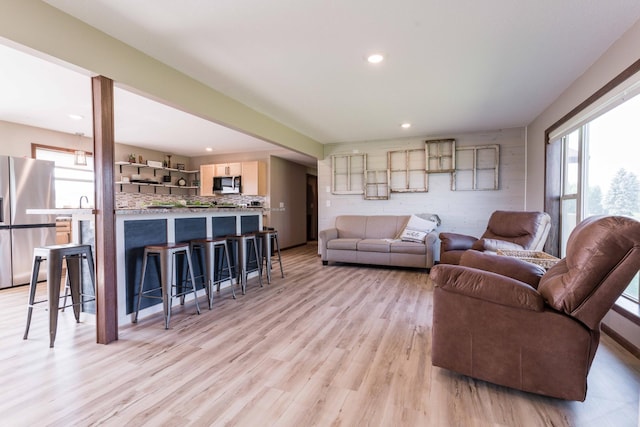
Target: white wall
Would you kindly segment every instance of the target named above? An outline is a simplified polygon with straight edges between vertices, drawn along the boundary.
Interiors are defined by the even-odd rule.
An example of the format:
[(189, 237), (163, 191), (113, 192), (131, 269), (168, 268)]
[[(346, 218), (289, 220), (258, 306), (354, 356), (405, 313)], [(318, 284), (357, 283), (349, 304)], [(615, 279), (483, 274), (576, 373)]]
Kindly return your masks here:
[(369, 169), (385, 169), (388, 151), (412, 149), (424, 147), (424, 140), (440, 138), (426, 137), (327, 145), (325, 149), (325, 159), (318, 162), (319, 230), (333, 227), (336, 215), (347, 214), (392, 214), (437, 213), (443, 221), (439, 231), (451, 231), (478, 236), (485, 230), (489, 216), (494, 210), (522, 210), (524, 206), (525, 176), (525, 143), (524, 128), (442, 136), (442, 138), (455, 138), (457, 146), (500, 145), (499, 191), (450, 191), (450, 174), (430, 174), (428, 192), (414, 193), (391, 193), (389, 200), (364, 200), (362, 195), (335, 195), (330, 192), (331, 180), (331, 155), (352, 153), (356, 150), (367, 155), (367, 161)]
[(73, 149), (77, 149), (81, 148), (86, 151), (93, 151), (93, 146), (90, 138), (84, 137), (80, 137), (66, 133), (58, 132), (11, 122), (0, 121), (0, 155), (6, 155), (24, 157), (31, 157), (31, 143)]

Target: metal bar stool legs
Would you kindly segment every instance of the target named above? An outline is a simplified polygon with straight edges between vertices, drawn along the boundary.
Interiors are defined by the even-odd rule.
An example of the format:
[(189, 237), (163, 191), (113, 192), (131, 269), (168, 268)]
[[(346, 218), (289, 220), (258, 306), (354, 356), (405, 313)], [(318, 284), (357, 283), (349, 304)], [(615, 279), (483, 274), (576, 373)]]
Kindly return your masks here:
[(253, 252), (255, 256), (257, 265), (259, 283), (261, 287), (263, 286), (262, 279), (262, 271), (256, 236), (254, 233), (246, 233), (244, 234), (240, 234), (227, 236), (228, 240), (235, 242), (237, 250), (236, 264), (237, 280), (240, 282), (243, 295), (246, 294), (247, 277), (249, 272), (248, 269), (248, 260), (250, 248), (248, 248), (250, 243), (253, 248)]
[[(62, 273), (62, 261), (66, 261), (69, 274), (69, 285), (75, 317), (78, 323), (80, 318), (81, 305), (83, 301), (83, 294), (81, 288), (80, 266), (82, 260), (86, 259), (90, 278), (94, 292), (93, 298), (95, 298), (95, 274), (91, 246), (79, 244), (65, 244), (34, 248), (34, 258), (30, 286), (26, 326), (23, 339), (27, 339), (34, 305), (39, 303), (48, 302), (49, 316), (49, 329), (50, 347), (54, 346), (57, 329), (58, 314), (60, 307), (60, 289)], [(47, 286), (48, 300), (35, 301), (38, 276), (41, 262), (45, 260), (48, 261), (47, 270)], [(62, 308), (67, 307), (65, 302)]]
[[(229, 254), (225, 238), (215, 238), (213, 239), (195, 239), (190, 242), (193, 255), (197, 254), (200, 250), (204, 249), (205, 264), (204, 269), (205, 285), (210, 309), (212, 308), (213, 300), (213, 285), (217, 286), (217, 292), (220, 292), (220, 283), (225, 280), (222, 277), (223, 266), (226, 261), (228, 275), (231, 285), (233, 297), (235, 300), (235, 290), (233, 286), (233, 276)], [(221, 265), (216, 268), (217, 264), (216, 259), (216, 250), (222, 251), (222, 260)], [(198, 256), (197, 260), (201, 260), (200, 256)], [(216, 280), (216, 273), (218, 277)]]
[[(165, 329), (169, 329), (171, 314), (171, 302), (173, 297), (180, 296), (182, 305), (184, 301), (185, 294), (190, 291), (181, 289), (174, 294), (173, 289), (184, 286), (185, 282), (190, 283), (191, 292), (193, 292), (197, 315), (200, 314), (191, 259), (191, 253), (188, 243), (166, 243), (168, 244), (152, 245), (146, 246), (144, 250), (141, 278), (138, 289), (138, 297), (136, 311), (134, 316), (133, 323), (137, 323), (138, 316), (141, 306), (141, 301), (143, 297), (150, 298), (162, 299), (165, 324)], [(144, 281), (149, 257), (157, 257), (160, 264), (160, 286), (148, 290), (144, 290)], [(175, 269), (177, 255), (184, 255), (187, 261), (188, 275), (186, 280), (179, 284), (174, 282), (175, 278)], [(145, 295), (153, 292), (159, 289), (161, 290), (161, 296), (157, 296)]]
[(285, 278), (281, 257), (277, 231), (270, 229), (266, 229), (257, 233), (262, 242), (261, 249), (262, 247), (261, 266), (264, 259), (267, 281), (270, 285), (271, 281), (272, 257), (273, 250), (277, 256), (277, 261), (279, 264), (282, 278)]
[(277, 254), (278, 261), (279, 267), (280, 265), (281, 277), (283, 278), (285, 277), (281, 256), (281, 255), (278, 238), (278, 233), (276, 230), (272, 236), (275, 250)]

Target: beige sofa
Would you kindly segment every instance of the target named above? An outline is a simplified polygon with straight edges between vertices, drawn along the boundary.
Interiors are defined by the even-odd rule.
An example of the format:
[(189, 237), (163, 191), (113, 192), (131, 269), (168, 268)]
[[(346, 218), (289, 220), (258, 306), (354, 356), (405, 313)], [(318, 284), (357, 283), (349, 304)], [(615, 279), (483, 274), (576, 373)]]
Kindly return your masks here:
[[(330, 261), (337, 262), (423, 268), (431, 268), (434, 263), (434, 251), (437, 235), (436, 231), (422, 232), (424, 241), (420, 241), (420, 237), (416, 238), (407, 237), (407, 226), (412, 215), (381, 215), (377, 216), (357, 215), (342, 215), (336, 217), (334, 228), (323, 230), (319, 232), (319, 246), (323, 264), (327, 265)], [(418, 217), (434, 224), (436, 228), (440, 223), (439, 217), (433, 214), (420, 214)]]

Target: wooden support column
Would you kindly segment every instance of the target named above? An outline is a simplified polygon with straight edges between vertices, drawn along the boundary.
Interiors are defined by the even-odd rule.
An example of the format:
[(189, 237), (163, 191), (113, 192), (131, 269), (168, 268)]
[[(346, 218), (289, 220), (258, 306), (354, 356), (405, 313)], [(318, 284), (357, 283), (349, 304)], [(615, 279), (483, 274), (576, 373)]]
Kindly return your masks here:
[(117, 292), (115, 225), (114, 165), (115, 155), (114, 128), (114, 112), (113, 81), (103, 76), (92, 77), (93, 114), (95, 178), (96, 198), (95, 237), (96, 259), (96, 311), (97, 343), (107, 344), (118, 339)]

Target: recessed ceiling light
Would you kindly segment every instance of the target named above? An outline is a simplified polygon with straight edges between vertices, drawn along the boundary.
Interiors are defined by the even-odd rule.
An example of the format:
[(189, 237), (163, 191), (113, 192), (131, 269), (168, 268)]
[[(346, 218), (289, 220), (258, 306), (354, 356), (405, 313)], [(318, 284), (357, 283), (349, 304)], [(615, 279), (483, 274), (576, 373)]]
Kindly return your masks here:
[(75, 114), (71, 113), (73, 114), (68, 114), (68, 116), (70, 119), (77, 120), (82, 120), (84, 118), (83, 116), (78, 114)]
[(367, 57), (367, 61), (370, 63), (375, 64), (382, 62), (384, 60), (384, 56), (381, 54), (372, 54)]
[(401, 126), (403, 129), (407, 129), (411, 127), (411, 123), (405, 122), (406, 123), (402, 123)]
[(207, 147), (206, 146), (205, 151), (210, 152), (214, 151), (213, 150), (211, 147)]

